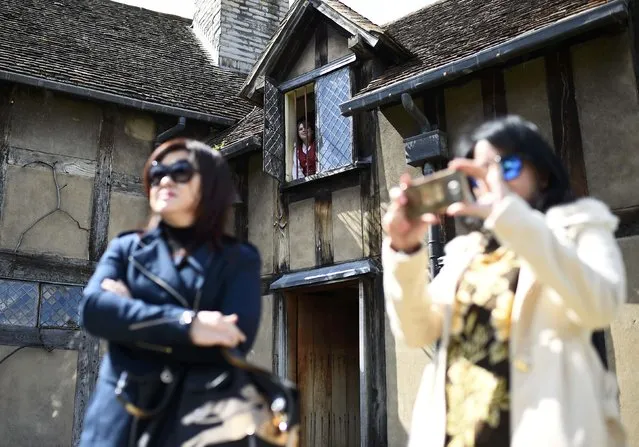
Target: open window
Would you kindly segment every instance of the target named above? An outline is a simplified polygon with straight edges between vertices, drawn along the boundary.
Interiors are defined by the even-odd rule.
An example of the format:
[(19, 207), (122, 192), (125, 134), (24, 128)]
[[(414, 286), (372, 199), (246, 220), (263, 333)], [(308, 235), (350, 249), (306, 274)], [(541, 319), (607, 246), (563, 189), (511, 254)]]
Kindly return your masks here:
[(279, 180), (288, 182), (332, 171), (353, 164), (353, 141), (352, 118), (341, 116), (339, 105), (351, 98), (350, 70), (347, 66), (343, 68), (310, 80), (305, 84), (283, 92), (269, 82), (265, 82), (264, 170)]

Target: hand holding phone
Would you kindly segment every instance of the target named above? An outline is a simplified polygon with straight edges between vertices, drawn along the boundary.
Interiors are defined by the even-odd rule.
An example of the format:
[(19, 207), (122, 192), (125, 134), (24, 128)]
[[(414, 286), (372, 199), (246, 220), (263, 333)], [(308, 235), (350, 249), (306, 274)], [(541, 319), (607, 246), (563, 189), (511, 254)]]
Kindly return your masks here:
[(446, 169), (414, 181), (406, 187), (404, 192), (407, 198), (406, 209), (406, 215), (408, 219), (415, 220), (428, 213), (437, 214), (443, 214), (451, 204), (461, 202), (469, 203), (474, 201), (474, 199), (468, 178), (465, 174), (459, 171), (451, 169)]

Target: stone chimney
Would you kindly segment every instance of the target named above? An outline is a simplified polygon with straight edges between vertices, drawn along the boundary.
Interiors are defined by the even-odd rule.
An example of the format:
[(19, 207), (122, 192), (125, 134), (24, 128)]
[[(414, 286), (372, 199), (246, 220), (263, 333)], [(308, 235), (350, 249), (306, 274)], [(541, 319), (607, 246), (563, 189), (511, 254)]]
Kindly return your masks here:
[(216, 65), (247, 73), (252, 67), (270, 39), (276, 31), (289, 6), (288, 0), (195, 0), (195, 11), (193, 21), (194, 30), (209, 48)]

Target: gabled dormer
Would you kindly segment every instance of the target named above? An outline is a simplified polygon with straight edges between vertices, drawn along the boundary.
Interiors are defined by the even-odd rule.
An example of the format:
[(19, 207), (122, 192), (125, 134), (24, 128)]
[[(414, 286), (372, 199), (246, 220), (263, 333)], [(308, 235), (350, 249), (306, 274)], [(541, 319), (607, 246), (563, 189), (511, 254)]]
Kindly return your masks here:
[(355, 166), (358, 162), (358, 152), (353, 143), (353, 118), (341, 116), (339, 105), (348, 100), (357, 92), (358, 84), (355, 67), (360, 67), (362, 63), (373, 60), (380, 66), (395, 64), (411, 56), (385, 34), (382, 29), (337, 0), (298, 0), (292, 7), (246, 80), (240, 95), (264, 107), (264, 133), (263, 137), (264, 171), (284, 183), (307, 181)]

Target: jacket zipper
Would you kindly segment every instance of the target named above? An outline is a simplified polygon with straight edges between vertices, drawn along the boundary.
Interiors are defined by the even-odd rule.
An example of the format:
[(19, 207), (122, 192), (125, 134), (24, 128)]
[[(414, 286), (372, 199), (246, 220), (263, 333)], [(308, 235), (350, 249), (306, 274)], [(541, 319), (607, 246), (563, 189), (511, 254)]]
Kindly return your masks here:
[(129, 330), (135, 331), (150, 327), (167, 323), (177, 321), (179, 318), (171, 317), (165, 317), (161, 318), (134, 323), (129, 326)]
[(150, 350), (164, 353), (168, 354), (172, 353), (172, 349), (173, 348), (164, 346), (143, 342), (136, 342), (135, 344), (142, 348)]
[(191, 309), (186, 299), (167, 283), (156, 275), (151, 272), (143, 266), (131, 256), (129, 256), (129, 259), (137, 269), (149, 279), (165, 290), (184, 306), (187, 309)]

